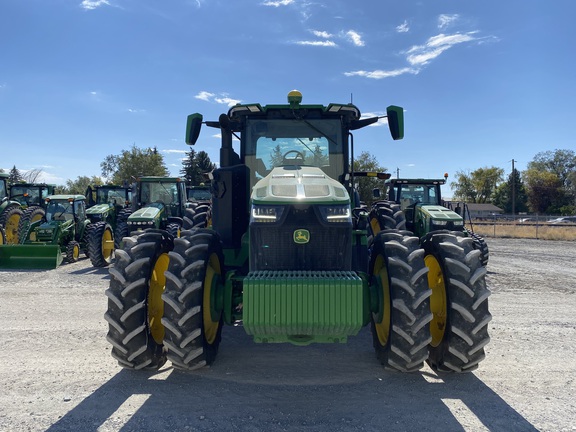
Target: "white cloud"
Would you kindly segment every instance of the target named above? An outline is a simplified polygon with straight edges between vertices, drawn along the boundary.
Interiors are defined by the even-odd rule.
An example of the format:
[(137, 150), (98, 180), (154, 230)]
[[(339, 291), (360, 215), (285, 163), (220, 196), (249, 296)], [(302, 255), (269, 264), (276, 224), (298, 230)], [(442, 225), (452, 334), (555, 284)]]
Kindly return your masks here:
[(80, 6), (81, 7), (86, 10), (93, 10), (104, 5), (110, 5), (110, 4), (108, 0), (83, 0)]
[(127, 111), (131, 113), (143, 113), (147, 111), (143, 109), (138, 109), (128, 108)]
[(441, 14), (438, 18), (438, 28), (442, 29), (448, 27), (459, 19), (459, 14)]
[(405, 33), (409, 31), (410, 29), (407, 21), (405, 20), (402, 24), (396, 27), (396, 31), (399, 33)]
[(231, 107), (241, 102), (241, 100), (230, 98), (228, 94), (222, 93), (218, 95), (207, 91), (202, 91), (196, 95), (195, 98), (209, 102), (214, 102), (220, 104), (224, 104)]
[(206, 101), (210, 101), (211, 98), (215, 96), (215, 94), (205, 91), (201, 91), (200, 93), (195, 96), (195, 98)]
[(399, 76), (409, 73), (410, 74), (417, 74), (419, 71), (413, 68), (406, 67), (401, 69), (391, 70), (384, 71), (386, 70), (363, 71), (363, 70), (343, 73), (346, 76), (359, 76), (374, 79), (381, 79)]
[(453, 46), (462, 43), (472, 41), (476, 39), (473, 34), (477, 32), (471, 32), (464, 34), (458, 33), (451, 35), (440, 34), (432, 37), (423, 45), (414, 46), (407, 51), (407, 60), (412, 65), (421, 66), (425, 65)]
[(364, 46), (365, 44), (360, 34), (355, 31), (351, 30), (349, 30), (346, 34), (347, 38), (356, 46)]
[(328, 40), (324, 41), (299, 41), (295, 42), (299, 45), (312, 46), (333, 47), (336, 47), (337, 45), (335, 42)]
[(316, 36), (322, 38), (328, 39), (332, 37), (333, 35), (325, 31), (310, 30)]
[(294, 0), (279, 0), (275, 1), (269, 0), (270, 1), (265, 1), (261, 3), (262, 5), (267, 6), (278, 7), (282, 6), (286, 6), (294, 3)]
[(185, 154), (186, 152), (186, 150), (174, 149), (169, 149), (165, 150), (161, 150), (162, 153), (173, 154)]

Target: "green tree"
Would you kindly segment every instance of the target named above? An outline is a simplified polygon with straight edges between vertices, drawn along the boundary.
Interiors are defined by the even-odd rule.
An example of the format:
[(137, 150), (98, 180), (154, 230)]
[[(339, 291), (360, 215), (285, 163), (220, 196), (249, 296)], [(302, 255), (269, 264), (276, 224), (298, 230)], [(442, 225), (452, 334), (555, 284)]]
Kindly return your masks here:
[(456, 174), (456, 180), (450, 184), (454, 191), (454, 199), (472, 203), (486, 203), (490, 201), (498, 186), (503, 181), (504, 169), (496, 167), (483, 167), (475, 170), (468, 174), (458, 171)]
[(566, 201), (561, 179), (555, 173), (532, 168), (530, 168), (523, 173), (527, 187), (528, 203), (530, 211), (539, 214), (559, 214), (561, 208)]
[(192, 149), (186, 153), (187, 157), (182, 162), (183, 167), (180, 171), (180, 173), (188, 184), (193, 185), (199, 185), (202, 183), (207, 184), (209, 181), (205, 174), (211, 172), (216, 168), (216, 164), (212, 163), (207, 153), (203, 151), (196, 152)]
[[(516, 213), (528, 211), (528, 206), (527, 204), (528, 200), (525, 187), (519, 171), (515, 169), (508, 177), (508, 180), (504, 183), (500, 184), (497, 188), (492, 199), (493, 204), (503, 209), (505, 213)], [(512, 205), (513, 199), (512, 195), (514, 195), (514, 210)], [(514, 194), (512, 194), (512, 190), (514, 190)]]
[(8, 181), (9, 184), (13, 184), (18, 183), (23, 181), (23, 178), (20, 172), (16, 167), (15, 164), (11, 170), (10, 169)]
[(133, 182), (133, 179), (142, 176), (168, 176), (169, 172), (165, 164), (162, 154), (158, 152), (156, 148), (141, 149), (134, 145), (128, 150), (124, 150), (118, 155), (108, 155), (101, 164), (102, 175), (114, 184), (123, 184), (125, 181), (129, 183)]
[[(356, 188), (360, 196), (360, 200), (369, 205), (374, 201), (372, 189), (383, 188), (383, 181), (372, 177), (355, 177)], [(354, 160), (353, 165), (354, 171), (379, 172), (385, 172), (386, 168), (381, 166), (373, 155), (366, 151), (364, 151)]]
[(66, 194), (78, 194), (83, 195), (89, 185), (102, 185), (103, 183), (102, 179), (98, 176), (94, 176), (90, 177), (86, 176), (80, 176), (75, 180), (67, 180), (65, 186), (61, 186), (57, 187), (57, 193)]

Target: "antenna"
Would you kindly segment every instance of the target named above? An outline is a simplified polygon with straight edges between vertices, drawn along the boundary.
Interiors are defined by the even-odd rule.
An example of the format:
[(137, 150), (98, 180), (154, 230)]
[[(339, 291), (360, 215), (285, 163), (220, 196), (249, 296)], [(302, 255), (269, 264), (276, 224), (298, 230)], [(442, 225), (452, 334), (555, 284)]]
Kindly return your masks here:
[(350, 103), (353, 104), (353, 93), (351, 93), (350, 98)]

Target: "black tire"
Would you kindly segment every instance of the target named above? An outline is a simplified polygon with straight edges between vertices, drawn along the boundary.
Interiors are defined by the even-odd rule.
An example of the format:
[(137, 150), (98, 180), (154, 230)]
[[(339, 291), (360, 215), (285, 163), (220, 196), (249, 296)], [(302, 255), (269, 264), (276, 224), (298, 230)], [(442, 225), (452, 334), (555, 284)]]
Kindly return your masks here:
[(90, 259), (93, 266), (96, 267), (104, 267), (109, 265), (112, 261), (114, 254), (114, 236), (111, 226), (105, 222), (101, 221), (94, 223), (90, 223), (86, 228), (86, 234), (87, 254)]
[(176, 238), (180, 237), (180, 233), (181, 229), (180, 225), (177, 223), (171, 223), (166, 226), (166, 231), (175, 238)]
[(38, 206), (29, 207), (24, 211), (19, 223), (18, 232), (20, 243), (22, 243), (27, 240), (29, 228), (31, 223), (40, 220), (45, 220), (45, 211), (42, 207)]
[(419, 370), (428, 357), (428, 346), (430, 342), (429, 323), (432, 319), (429, 300), (431, 292), (428, 288), (426, 275), (428, 271), (424, 263), (424, 251), (419, 247), (419, 239), (406, 232), (395, 230), (381, 231), (375, 238), (370, 267), (372, 277), (371, 282), (377, 295), (378, 310), (372, 313), (371, 326), (376, 356), (385, 367), (402, 372), (413, 372)]
[(215, 305), (210, 305), (211, 290), (214, 286), (213, 281), (224, 276), (222, 247), (218, 236), (213, 230), (203, 230), (183, 231), (182, 237), (174, 240), (174, 249), (170, 254), (170, 264), (166, 277), (166, 288), (162, 296), (165, 305), (163, 323), (166, 332), (164, 342), (168, 352), (168, 357), (177, 369), (192, 370), (211, 364), (215, 360), (221, 339), (222, 323), (222, 313), (213, 310)]
[(425, 262), (429, 270), (428, 278), (429, 286), (432, 291), (431, 308), (434, 317), (430, 326), (432, 339), (429, 349), (429, 365), (438, 371), (467, 372), (474, 371), (485, 356), (484, 347), (489, 343), (488, 324), (491, 320), (491, 315), (488, 309), (488, 298), (491, 292), (487, 289), (485, 280), (486, 270), (479, 258), (481, 252), (474, 248), (474, 240), (459, 233), (443, 231), (428, 234), (423, 238), (422, 245), (425, 251)]
[(132, 211), (129, 207), (124, 209), (120, 210), (117, 216), (116, 223), (116, 227), (114, 231), (115, 248), (117, 249), (121, 247), (122, 241), (124, 237), (130, 236), (130, 229), (127, 223), (128, 218), (132, 213)]
[(400, 205), (389, 201), (379, 201), (373, 205), (370, 212), (370, 224), (374, 235), (381, 231), (391, 229), (402, 230), (406, 230), (406, 221), (405, 216), (401, 209)]
[(184, 221), (184, 229), (201, 228), (208, 228), (209, 222), (211, 215), (211, 205), (202, 204), (194, 208), (195, 209), (188, 208), (183, 219)]
[(149, 230), (134, 236), (125, 238), (123, 248), (117, 250), (114, 264), (109, 268), (110, 284), (106, 292), (108, 299), (108, 309), (104, 316), (109, 325), (109, 330), (106, 338), (112, 345), (112, 355), (122, 367), (130, 369), (158, 369), (167, 361), (163, 344), (164, 330), (161, 322), (164, 305), (161, 297), (166, 281), (164, 274), (168, 267), (169, 253), (173, 248), (173, 240), (165, 231)]
[(21, 219), (23, 215), (23, 211), (19, 207), (15, 205), (11, 205), (4, 210), (0, 215), (0, 227), (4, 229), (6, 241), (6, 244), (19, 244), (19, 224)]
[(78, 261), (79, 260), (80, 250), (80, 243), (76, 241), (70, 241), (66, 247), (66, 261), (69, 263), (74, 263)]
[(481, 252), (480, 256), (480, 260), (483, 266), (487, 266), (489, 258), (489, 251), (487, 243), (484, 238), (479, 235), (472, 232), (468, 232), (474, 241), (473, 245), (475, 249), (479, 250)]

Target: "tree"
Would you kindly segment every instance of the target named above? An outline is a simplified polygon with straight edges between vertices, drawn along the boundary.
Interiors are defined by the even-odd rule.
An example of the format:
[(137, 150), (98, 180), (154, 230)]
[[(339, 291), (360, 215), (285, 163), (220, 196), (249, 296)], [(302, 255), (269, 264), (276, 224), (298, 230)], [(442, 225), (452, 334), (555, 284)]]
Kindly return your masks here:
[(456, 174), (456, 181), (452, 182), (451, 186), (454, 190), (454, 199), (471, 203), (486, 203), (491, 201), (491, 198), (495, 192), (497, 187), (503, 180), (504, 169), (496, 167), (487, 167), (477, 169), (469, 174), (458, 171)]
[[(371, 177), (357, 177), (355, 181), (360, 198), (360, 200), (369, 205), (374, 200), (373, 195), (373, 189), (380, 188), (383, 186), (382, 180)], [(385, 172), (387, 168), (381, 167), (375, 157), (365, 150), (354, 160), (353, 165), (354, 171), (379, 172)]]
[[(508, 180), (498, 186), (492, 198), (492, 203), (497, 206), (503, 209), (505, 213), (513, 213), (527, 212), (528, 210), (526, 189), (518, 170), (514, 169), (514, 171), (508, 176)], [(512, 204), (512, 197), (514, 195), (514, 210)], [(514, 194), (512, 194), (513, 188), (514, 190)]]
[[(530, 187), (527, 191), (531, 201), (541, 203), (541, 198), (537, 195), (541, 192), (541, 188), (544, 184), (549, 187), (556, 183), (559, 190), (550, 193), (554, 196), (554, 200), (550, 204), (546, 212), (556, 214), (561, 213), (572, 214), (576, 209), (576, 152), (569, 150), (557, 150), (541, 152), (535, 155), (534, 159), (528, 164), (527, 169), (530, 173), (531, 178), (534, 180), (540, 177), (540, 181), (534, 181), (533, 183), (537, 189), (533, 191)], [(557, 183), (553, 181), (553, 177), (549, 176), (542, 176), (538, 174), (543, 172), (550, 173), (559, 181)], [(541, 181), (545, 177), (549, 180)]]
[(10, 170), (9, 174), (8, 183), (11, 184), (19, 183), (23, 181), (23, 178), (20, 172), (16, 167), (15, 164), (11, 170)]
[(161, 176), (165, 177), (169, 175), (168, 169), (165, 165), (163, 156), (154, 148), (141, 149), (133, 145), (130, 150), (124, 150), (118, 155), (108, 155), (101, 164), (102, 175), (112, 183), (121, 185), (125, 182), (131, 183), (134, 178), (142, 176)]
[(196, 152), (192, 149), (186, 153), (187, 157), (182, 161), (183, 167), (180, 171), (180, 174), (184, 177), (186, 182), (191, 185), (199, 185), (202, 183), (206, 184), (209, 181), (205, 174), (211, 172), (216, 168), (216, 164), (212, 163), (208, 155), (205, 151)]
[(524, 171), (524, 177), (527, 185), (528, 195), (528, 204), (531, 212), (539, 214), (556, 214), (560, 213), (560, 209), (565, 201), (565, 195), (560, 178), (554, 173), (533, 168)]
[(39, 178), (41, 175), (43, 171), (42, 169), (30, 169), (23, 174), (23, 180), (28, 183), (37, 183)]
[(103, 183), (102, 179), (98, 176), (86, 177), (88, 176), (80, 176), (75, 180), (67, 180), (65, 186), (59, 186), (57, 189), (57, 193), (64, 194), (78, 194), (82, 195), (85, 194), (86, 190), (89, 185), (102, 185)]

